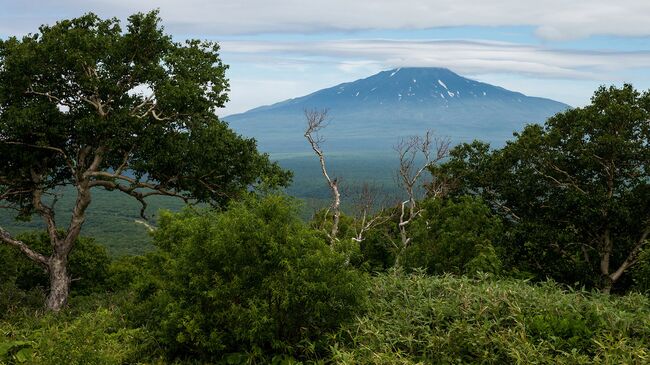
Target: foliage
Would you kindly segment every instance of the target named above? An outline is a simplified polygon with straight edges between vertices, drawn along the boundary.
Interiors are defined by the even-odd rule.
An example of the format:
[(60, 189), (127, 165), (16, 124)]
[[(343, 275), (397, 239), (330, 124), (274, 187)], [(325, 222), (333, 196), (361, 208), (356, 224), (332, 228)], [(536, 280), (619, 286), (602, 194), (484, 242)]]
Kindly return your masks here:
[[(67, 301), (70, 278), (65, 264), (86, 219), (86, 212), (92, 201), (92, 191), (99, 189), (127, 195), (142, 204), (140, 215), (144, 216), (147, 198), (153, 196), (169, 196), (222, 206), (232, 199), (249, 193), (251, 186), (279, 186), (288, 184), (291, 175), (269, 160), (268, 155), (258, 153), (255, 141), (238, 135), (216, 117), (217, 108), (225, 106), (229, 86), (225, 76), (226, 66), (220, 61), (217, 43), (189, 40), (180, 44), (164, 33), (157, 11), (130, 15), (125, 32), (117, 19), (104, 20), (91, 13), (69, 20), (62, 20), (51, 26), (41, 26), (38, 33), (0, 40), (0, 197), (1, 207), (16, 210), (18, 219), (30, 219), (35, 213), (43, 218), (53, 247), (51, 257), (40, 255), (0, 226), (0, 240), (5, 244), (17, 247), (28, 257), (49, 270), (52, 283), (46, 304), (49, 309), (59, 311)], [(76, 197), (65, 236), (59, 234), (54, 208), (59, 188), (74, 185)]]
[(42, 308), (42, 305), (44, 297), (44, 292), (42, 288), (34, 288), (30, 290), (24, 290), (17, 288), (12, 277), (8, 280), (4, 279), (0, 283), (0, 321), (10, 318), (26, 311), (30, 311), (37, 308)]
[(509, 225), (506, 266), (536, 273), (540, 278), (551, 277), (569, 284), (578, 283), (607, 290), (634, 264), (650, 233), (650, 92), (641, 94), (628, 85), (621, 87), (600, 88), (596, 91), (590, 105), (560, 113), (548, 120), (544, 126), (532, 125), (527, 127), (502, 149), (491, 151), (487, 145), (479, 142), (462, 145), (452, 151), (452, 160), (433, 172), (458, 184), (457, 194), (480, 194)]
[[(87, 237), (79, 237), (75, 243), (75, 249), (71, 254), (69, 260), (70, 273), (73, 281), (72, 287), (73, 293), (82, 295), (104, 290), (107, 277), (110, 260), (104, 246)], [(13, 282), (18, 289), (28, 291), (38, 288), (47, 289), (49, 279), (48, 274), (43, 268), (25, 257), (12, 247), (0, 246), (0, 262), (4, 262), (0, 270), (0, 282)], [(49, 237), (44, 231), (20, 233), (17, 237), (38, 252), (49, 256), (52, 249)]]
[(646, 294), (650, 296), (650, 248), (646, 248), (639, 256), (639, 259), (632, 271), (633, 282), (634, 284), (633, 288), (638, 291)]
[[(269, 171), (268, 178), (277, 183), (287, 177), (266, 156), (257, 154), (254, 140), (240, 138), (214, 116), (214, 111), (227, 101), (228, 82), (225, 77), (226, 66), (219, 60), (217, 43), (192, 40), (177, 44), (163, 31), (156, 11), (132, 15), (124, 33), (117, 19), (103, 20), (91, 13), (75, 19), (61, 21), (52, 26), (41, 26), (38, 33), (19, 38), (12, 37), (0, 43), (0, 128), (2, 135), (0, 146), (2, 186), (5, 192), (21, 188), (30, 191), (35, 188), (32, 173), (42, 176), (39, 188), (46, 190), (56, 186), (79, 184), (66, 162), (76, 162), (80, 167), (89, 168), (88, 161), (74, 161), (86, 147), (87, 158), (101, 157), (99, 171), (123, 171), (126, 165), (137, 181), (150, 181), (163, 189), (201, 200), (221, 201), (236, 194)], [(19, 193), (4, 196), (28, 214), (33, 211), (32, 201)], [(106, 189), (127, 192), (112, 184), (103, 184)]]
[(501, 262), (495, 251), (494, 243), (502, 234), (500, 219), (492, 215), (489, 209), (480, 199), (467, 196), (463, 196), (456, 201), (449, 199), (428, 199), (420, 203), (421, 214), (409, 229), (413, 238), (412, 243), (404, 254), (404, 266), (412, 268), (422, 267), (432, 274), (475, 274), (479, 272), (492, 273), (499, 273), (501, 269)]
[(355, 312), (364, 307), (364, 277), (346, 264), (345, 256), (332, 250), (322, 234), (309, 228), (297, 218), (296, 209), (285, 197), (270, 196), (260, 200), (252, 199), (231, 205), (227, 211), (192, 212), (188, 210), (181, 214), (164, 213), (154, 239), (161, 252), (150, 256), (148, 265), (152, 270), (146, 279), (137, 284), (141, 303), (134, 316), (136, 323), (145, 323), (160, 341), (170, 357), (188, 357), (209, 361), (251, 357), (255, 358), (277, 354), (316, 358), (323, 356), (323, 341), (344, 322), (350, 319)]
[(146, 275), (145, 268), (147, 261), (145, 256), (126, 256), (113, 260), (108, 267), (108, 273), (105, 286), (110, 291), (117, 292), (117, 291), (129, 289), (142, 275)]
[(143, 333), (141, 329), (129, 329), (121, 313), (116, 309), (100, 308), (84, 312), (77, 316), (68, 315), (63, 317), (50, 315), (25, 320), (19, 328), (11, 325), (1, 327), (0, 334), (0, 364), (57, 364), (83, 365), (90, 364), (124, 364), (129, 359), (134, 358), (141, 349), (140, 346)]
[(454, 363), (499, 364), (511, 363), (532, 364), (617, 364), (647, 363), (650, 358), (650, 301), (646, 296), (634, 295), (618, 298), (580, 291), (565, 291), (552, 282), (534, 285), (515, 280), (496, 280), (457, 278), (450, 276), (432, 277), (419, 273), (408, 275), (395, 271), (373, 278), (368, 311), (341, 331), (338, 342), (333, 346), (333, 362), (352, 364), (446, 364)]

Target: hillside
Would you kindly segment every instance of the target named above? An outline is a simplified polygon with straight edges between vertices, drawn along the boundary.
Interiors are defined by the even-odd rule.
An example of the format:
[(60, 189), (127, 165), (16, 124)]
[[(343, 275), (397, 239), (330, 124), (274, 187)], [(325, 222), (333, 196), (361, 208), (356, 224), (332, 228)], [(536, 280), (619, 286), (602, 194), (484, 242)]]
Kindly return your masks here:
[(512, 136), (512, 132), (521, 129), (525, 124), (544, 121), (555, 113), (568, 109), (568, 105), (549, 99), (528, 96), (496, 86), (465, 78), (445, 68), (401, 68), (382, 72), (366, 78), (317, 91), (308, 95), (253, 109), (244, 113), (223, 117), (238, 133), (257, 138), (261, 150), (273, 153), (286, 153), (305, 152), (309, 150), (302, 136), (304, 129), (303, 110), (328, 108), (331, 121), (325, 133), (329, 150), (350, 152), (390, 150), (400, 136), (419, 134), (428, 129), (433, 129), (437, 134), (450, 137), (455, 142), (483, 139), (499, 146)]

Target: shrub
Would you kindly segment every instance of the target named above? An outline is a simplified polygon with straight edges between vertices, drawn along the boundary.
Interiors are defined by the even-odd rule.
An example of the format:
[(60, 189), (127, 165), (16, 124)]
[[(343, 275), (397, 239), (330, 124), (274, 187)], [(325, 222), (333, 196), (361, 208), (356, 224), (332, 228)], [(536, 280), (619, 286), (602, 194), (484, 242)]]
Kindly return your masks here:
[(650, 299), (641, 295), (630, 295), (620, 298), (578, 291), (565, 291), (552, 282), (532, 286), (519, 280), (488, 280), (481, 278), (430, 277), (419, 272), (409, 275), (394, 271), (374, 277), (371, 286), (368, 311), (343, 329), (333, 347), (333, 362), (355, 364), (448, 364), (452, 363), (509, 364), (513, 363), (528, 364), (646, 364), (650, 358)]
[(148, 325), (172, 358), (190, 357), (207, 361), (227, 360), (233, 362), (281, 354), (303, 358), (323, 356), (327, 334), (336, 331), (340, 324), (350, 320), (355, 312), (364, 306), (364, 277), (345, 263), (345, 256), (330, 248), (321, 234), (309, 228), (299, 220), (295, 207), (285, 197), (271, 196), (260, 200), (254, 199), (232, 204), (226, 212), (209, 211), (200, 214), (188, 210), (180, 214), (162, 213), (154, 239), (161, 252), (148, 258), (151, 274), (137, 284), (140, 302), (134, 313), (135, 320)]
[(502, 229), (500, 219), (492, 215), (488, 207), (479, 198), (464, 196), (457, 200), (447, 199), (429, 199), (421, 202), (422, 215), (411, 226), (412, 243), (404, 254), (404, 266), (408, 268), (425, 268), (430, 274), (437, 274), (450, 273), (459, 275), (464, 274), (474, 274), (478, 272), (497, 273), (501, 272), (501, 262), (494, 247), (495, 240), (500, 236)]

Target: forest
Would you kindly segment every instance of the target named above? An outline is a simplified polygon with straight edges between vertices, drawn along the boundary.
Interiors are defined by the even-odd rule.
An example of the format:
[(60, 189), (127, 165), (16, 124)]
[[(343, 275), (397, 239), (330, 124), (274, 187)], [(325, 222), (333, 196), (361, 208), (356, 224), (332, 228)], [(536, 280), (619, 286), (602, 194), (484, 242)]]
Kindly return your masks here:
[[(255, 140), (235, 133), (215, 113), (229, 100), (228, 67), (220, 60), (218, 43), (198, 40), (176, 41), (165, 31), (157, 11), (133, 14), (125, 24), (91, 14), (40, 27), (36, 33), (0, 40), (0, 207), (13, 218), (0, 220), (0, 364), (632, 364), (650, 364), (650, 91), (638, 91), (630, 84), (595, 89), (589, 105), (560, 112), (542, 124), (529, 124), (499, 149), (481, 141), (454, 145), (430, 131), (396, 141), (397, 199), (389, 198), (371, 181), (357, 183), (353, 193), (343, 193), (339, 179), (331, 173), (325, 141), (328, 110), (305, 110), (305, 144), (311, 146), (319, 173), (313, 180), (328, 190), (320, 209), (305, 219), (304, 201), (290, 195), (293, 174), (258, 149)], [(98, 235), (92, 206), (110, 200), (127, 202), (115, 209), (132, 212), (150, 238), (145, 249), (120, 224)], [(117, 252), (111, 235), (123, 242)]]

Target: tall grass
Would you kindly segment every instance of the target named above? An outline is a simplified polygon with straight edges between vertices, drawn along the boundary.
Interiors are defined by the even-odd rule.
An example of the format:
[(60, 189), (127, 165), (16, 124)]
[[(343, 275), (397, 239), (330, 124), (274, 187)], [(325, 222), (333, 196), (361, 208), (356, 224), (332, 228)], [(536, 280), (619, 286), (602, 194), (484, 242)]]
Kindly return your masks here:
[(492, 280), (486, 277), (475, 279), (446, 276), (433, 277), (418, 273), (407, 275), (396, 271), (376, 277), (370, 292), (369, 311), (341, 331), (338, 342), (333, 346), (334, 362), (349, 364), (557, 364), (650, 364), (650, 298), (637, 294), (632, 294), (619, 298), (581, 291), (569, 291), (552, 282), (536, 285), (514, 280)]

